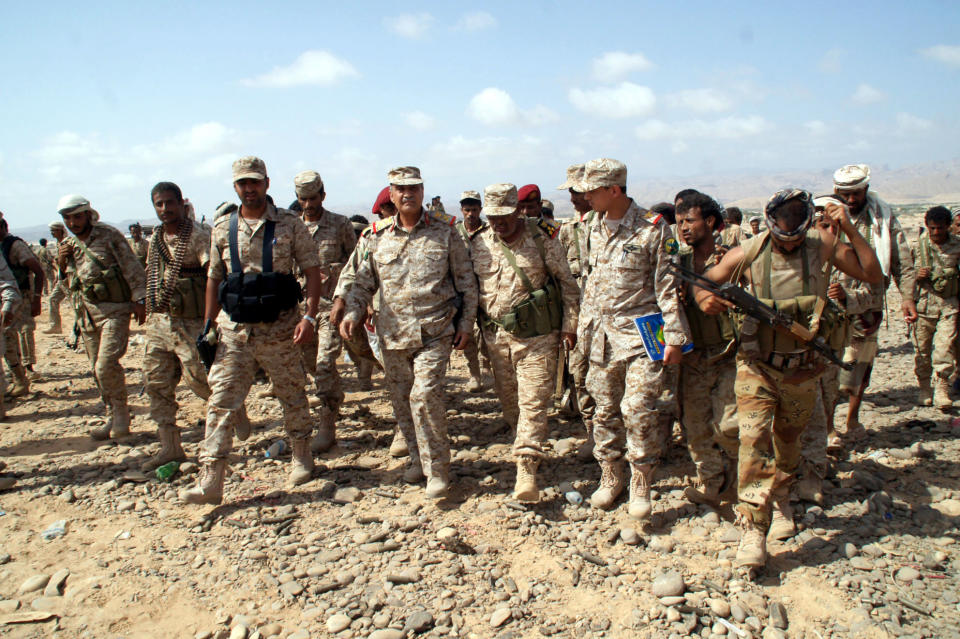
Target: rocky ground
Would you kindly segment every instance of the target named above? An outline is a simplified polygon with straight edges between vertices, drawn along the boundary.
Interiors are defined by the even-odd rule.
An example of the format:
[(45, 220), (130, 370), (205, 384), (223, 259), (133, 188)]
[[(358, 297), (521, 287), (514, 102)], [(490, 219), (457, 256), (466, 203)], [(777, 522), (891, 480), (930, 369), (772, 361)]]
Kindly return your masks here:
[[(394, 419), (379, 377), (372, 392), (359, 392), (351, 364), (342, 364), (347, 393), (337, 448), (324, 456), (312, 482), (297, 489), (286, 489), (287, 459), (265, 459), (264, 450), (280, 435), (280, 409), (275, 400), (256, 400), (257, 385), (248, 401), (255, 434), (236, 446), (223, 507), (203, 508), (178, 504), (176, 490), (195, 481), (196, 464), (187, 464), (169, 484), (141, 474), (140, 465), (158, 447), (145, 417), (146, 397), (139, 396), (142, 335), (137, 331), (124, 362), (136, 417), (133, 436), (121, 442), (94, 443), (86, 434), (102, 417), (84, 354), (67, 349), (63, 339), (38, 335), (39, 375), (29, 399), (13, 404), (1, 431), (0, 453), (19, 482), (0, 496), (0, 637), (129, 637), (375, 637), (683, 637), (960, 637), (960, 530), (960, 429), (936, 409), (913, 406), (916, 388), (904, 325), (895, 318), (881, 334), (882, 351), (862, 416), (871, 433), (864, 447), (837, 461), (824, 506), (798, 505), (799, 534), (787, 543), (771, 545), (770, 567), (754, 581), (745, 580), (731, 567), (739, 535), (729, 505), (718, 512), (686, 503), (681, 494), (693, 468), (683, 449), (675, 445), (656, 475), (655, 517), (650, 527), (635, 526), (623, 505), (609, 513), (569, 502), (566, 492), (590, 495), (600, 477), (596, 464), (576, 462), (573, 456), (582, 434), (578, 424), (552, 417), (549, 460), (542, 467), (543, 502), (524, 506), (509, 499), (514, 476), (507, 435), (491, 390), (475, 396), (461, 391), (466, 378), (462, 358), (454, 356), (448, 400), (455, 489), (450, 499), (435, 505), (401, 479), (404, 462), (387, 455)], [(192, 458), (202, 434), (203, 404), (182, 387), (184, 440)]]

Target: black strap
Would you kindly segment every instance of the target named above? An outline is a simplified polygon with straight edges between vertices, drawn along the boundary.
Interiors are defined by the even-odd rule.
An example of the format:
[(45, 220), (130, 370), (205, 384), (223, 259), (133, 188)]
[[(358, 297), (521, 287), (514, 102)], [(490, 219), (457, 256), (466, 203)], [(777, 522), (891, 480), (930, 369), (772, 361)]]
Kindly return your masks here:
[[(267, 219), (264, 223), (264, 230), (262, 260), (262, 273), (269, 273), (273, 271), (273, 243), (275, 235), (275, 230), (276, 222)], [(238, 244), (238, 230), (239, 216), (237, 211), (231, 213), (229, 229), (229, 247), (231, 255), (231, 271), (234, 273), (243, 273)]]
[(231, 255), (231, 272), (243, 274), (242, 264), (240, 258), (238, 244), (238, 214), (235, 210), (231, 215), (229, 225), (229, 247)]
[(18, 238), (11, 235), (7, 235), (3, 240), (0, 246), (4, 258), (8, 265), (10, 264), (10, 252), (13, 244)]
[(272, 262), (273, 254), (273, 244), (275, 228), (275, 222), (268, 219), (265, 223), (263, 243), (262, 270), (265, 274), (273, 271), (273, 266)]

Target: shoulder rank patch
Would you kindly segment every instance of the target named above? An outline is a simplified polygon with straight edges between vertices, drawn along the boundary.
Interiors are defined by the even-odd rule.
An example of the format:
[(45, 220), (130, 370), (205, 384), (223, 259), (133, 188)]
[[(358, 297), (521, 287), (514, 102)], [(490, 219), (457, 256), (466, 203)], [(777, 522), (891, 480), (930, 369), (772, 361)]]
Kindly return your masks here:
[(390, 216), (373, 222), (368, 229), (374, 234), (378, 233), (382, 230), (387, 228), (393, 224), (394, 220), (393, 216)]
[(645, 219), (653, 225), (658, 224), (663, 218), (662, 214), (658, 214), (651, 211), (647, 210), (643, 215)]
[(441, 212), (428, 210), (427, 213), (432, 218), (437, 220), (450, 226), (455, 226), (457, 219), (455, 216), (451, 215)]
[(559, 222), (546, 218), (538, 218), (537, 224), (546, 235), (551, 238), (555, 238), (559, 232), (561, 225)]
[(667, 254), (672, 255), (676, 255), (679, 251), (679, 244), (675, 238), (669, 236), (664, 242), (664, 249)]

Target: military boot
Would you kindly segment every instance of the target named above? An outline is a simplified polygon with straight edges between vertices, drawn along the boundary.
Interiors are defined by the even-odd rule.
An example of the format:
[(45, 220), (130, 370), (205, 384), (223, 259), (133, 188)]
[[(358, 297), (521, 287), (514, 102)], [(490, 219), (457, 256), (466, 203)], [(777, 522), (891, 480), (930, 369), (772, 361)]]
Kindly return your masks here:
[(919, 391), (918, 392), (918, 400), (920, 405), (925, 406), (932, 406), (933, 402), (933, 390), (929, 379), (924, 380), (918, 380)]
[(179, 496), (182, 502), (193, 504), (206, 504), (219, 505), (222, 501), (223, 488), (227, 464), (227, 459), (218, 459), (211, 462), (204, 463), (201, 468), (198, 483), (195, 487), (180, 491)]
[(394, 432), (394, 436), (389, 449), (389, 454), (393, 457), (403, 457), (409, 455), (409, 448), (406, 439), (398, 427)]
[(141, 470), (146, 473), (152, 472), (161, 466), (173, 461), (181, 462), (186, 461), (186, 456), (181, 444), (181, 434), (179, 429), (175, 426), (163, 426), (158, 429), (158, 434), (161, 445), (160, 451), (148, 461), (142, 465)]
[(938, 409), (944, 412), (951, 410), (953, 406), (953, 402), (950, 398), (950, 386), (948, 380), (940, 375), (936, 375), (935, 388), (935, 404)]
[(822, 492), (822, 479), (813, 472), (808, 472), (796, 483), (795, 492), (798, 499), (820, 505), (823, 505), (824, 499)]
[(586, 439), (584, 442), (579, 448), (576, 455), (580, 461), (589, 461), (593, 459), (594, 443), (592, 420), (586, 419), (583, 420), (586, 432)]
[(471, 393), (477, 393), (483, 390), (483, 384), (482, 380), (478, 377), (472, 376), (466, 386), (466, 390)]
[(698, 479), (696, 484), (688, 486), (684, 489), (683, 494), (686, 499), (692, 503), (702, 505), (710, 506), (715, 508), (719, 505), (720, 499), (721, 486), (715, 481), (705, 481)]
[(515, 488), (513, 492), (513, 498), (520, 501), (535, 502), (539, 500), (539, 490), (537, 484), (536, 475), (539, 464), (539, 460), (530, 456), (520, 456), (516, 464), (517, 470)]
[(741, 529), (741, 536), (735, 560), (735, 564), (739, 567), (750, 568), (762, 568), (766, 563), (766, 537), (763, 530), (755, 524), (747, 517), (741, 514), (738, 519), (738, 524)]
[(55, 319), (57, 320), (51, 322), (47, 328), (43, 330), (43, 333), (49, 335), (58, 335), (62, 333), (62, 327), (61, 322), (59, 318)]
[(320, 416), (317, 432), (311, 443), (311, 448), (314, 453), (322, 453), (327, 451), (335, 445), (336, 441), (335, 421), (337, 416), (324, 404), (317, 409)]
[(789, 498), (785, 497), (773, 503), (772, 517), (771, 524), (767, 533), (767, 538), (772, 540), (781, 541), (791, 538), (796, 534), (796, 526), (793, 519), (793, 512), (789, 502)]
[(605, 509), (609, 509), (623, 490), (624, 486), (624, 466), (622, 458), (611, 461), (600, 461), (601, 473), (601, 478), (599, 487), (591, 496), (590, 500), (592, 505), (596, 508)]
[(12, 368), (13, 383), (10, 389), (7, 393), (7, 397), (21, 397), (29, 393), (30, 387), (25, 366), (21, 363)]
[(89, 435), (95, 440), (101, 441), (113, 438), (123, 437), (129, 435), (130, 418), (129, 407), (125, 404), (113, 404), (108, 410), (109, 415), (105, 424), (92, 430)]
[(311, 480), (314, 467), (314, 461), (309, 438), (295, 439), (292, 442), (292, 468), (290, 476), (290, 484), (294, 486), (301, 485)]
[(434, 499), (443, 499), (447, 497), (449, 488), (449, 479), (448, 470), (442, 467), (442, 464), (435, 462), (433, 464), (434, 468), (429, 469), (427, 474), (426, 497)]
[(629, 488), (629, 495), (628, 514), (633, 518), (639, 520), (649, 519), (652, 508), (650, 497), (651, 481), (655, 466), (651, 464), (631, 464), (631, 476)]

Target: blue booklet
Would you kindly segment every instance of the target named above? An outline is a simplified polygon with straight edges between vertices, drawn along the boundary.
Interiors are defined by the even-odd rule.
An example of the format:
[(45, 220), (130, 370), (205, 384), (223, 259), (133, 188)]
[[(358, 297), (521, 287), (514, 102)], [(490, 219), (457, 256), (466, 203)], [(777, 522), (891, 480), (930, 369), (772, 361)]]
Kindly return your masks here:
[[(664, 350), (666, 345), (663, 333), (664, 320), (661, 313), (654, 313), (634, 319), (634, 322), (641, 336), (644, 346), (649, 357), (653, 361), (661, 361), (664, 356)], [(682, 348), (682, 353), (688, 353), (693, 350), (695, 344), (691, 343), (684, 344)]]

